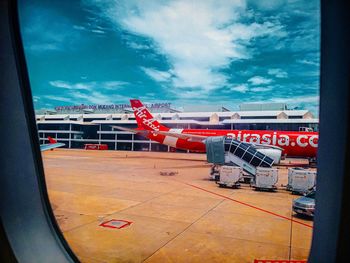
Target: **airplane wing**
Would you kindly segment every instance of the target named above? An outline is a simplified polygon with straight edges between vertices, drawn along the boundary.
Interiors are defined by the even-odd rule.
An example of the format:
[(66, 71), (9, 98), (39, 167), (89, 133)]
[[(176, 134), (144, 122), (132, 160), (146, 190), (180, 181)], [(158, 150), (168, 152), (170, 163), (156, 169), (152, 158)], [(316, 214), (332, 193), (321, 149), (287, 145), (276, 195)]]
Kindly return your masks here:
[[(140, 134), (146, 136), (150, 133), (163, 135), (165, 136), (169, 136), (178, 138), (183, 139), (194, 142), (200, 142), (204, 143), (204, 142), (207, 137), (207, 136), (198, 135), (192, 134), (187, 134), (179, 133), (168, 131), (159, 131), (153, 130), (155, 131), (140, 130), (127, 128), (119, 126), (111, 126), (114, 128), (124, 131), (133, 132), (131, 133)], [(270, 149), (283, 150), (282, 148), (274, 145), (259, 144), (255, 143), (249, 143), (251, 144), (255, 147), (259, 149)]]
[[(140, 134), (146, 137), (149, 133), (155, 134), (155, 135), (159, 134), (160, 135), (178, 138), (190, 141), (191, 142), (197, 142), (204, 143), (207, 138), (207, 136), (198, 135), (192, 134), (186, 134), (169, 131), (160, 131), (152, 130), (154, 131), (142, 130), (133, 129), (117, 126), (111, 126), (120, 130), (125, 131), (131, 132), (136, 134)], [(283, 149), (277, 146), (271, 145), (248, 143), (250, 144), (257, 148), (257, 150), (265, 154), (274, 159), (275, 163), (279, 163), (281, 158), (281, 155), (283, 151)]]
[(48, 144), (44, 144), (40, 145), (40, 150), (43, 151), (51, 150), (52, 149), (65, 146), (65, 144), (63, 143), (59, 143), (54, 139), (49, 136), (48, 135), (48, 139), (50, 143)]
[(119, 130), (131, 132), (137, 134), (139, 134), (143, 136), (147, 136), (149, 133), (162, 135), (167, 136), (169, 136), (183, 139), (191, 141), (202, 142), (208, 137), (204, 136), (191, 134), (187, 134), (177, 133), (169, 131), (160, 131), (152, 130), (154, 131), (142, 130), (134, 129), (117, 126), (112, 126), (112, 128), (115, 128)]
[[(204, 143), (207, 137), (208, 136), (197, 135), (193, 134), (189, 134), (177, 133), (169, 131), (152, 131), (152, 133), (161, 134), (161, 135), (170, 136), (183, 139), (194, 142), (200, 142)], [(274, 145), (270, 145), (253, 143), (245, 142), (251, 144), (258, 149), (273, 149), (282, 151), (284, 150), (280, 147)]]
[(259, 144), (255, 143), (251, 143), (252, 145), (258, 149), (274, 149), (283, 151), (283, 148), (273, 145)]
[[(276, 164), (280, 162), (281, 157), (283, 150), (283, 149), (277, 146), (273, 145), (257, 144), (246, 142), (247, 143), (253, 145), (260, 152), (265, 154), (273, 159)], [(205, 136), (190, 134), (175, 133), (170, 131), (154, 131), (151, 133), (161, 134), (166, 136), (170, 136), (174, 137), (188, 140), (188, 141), (205, 143), (205, 140), (208, 138)]]
[(65, 146), (65, 144), (63, 143), (55, 143), (51, 144), (44, 144), (40, 145), (40, 149), (41, 151), (45, 151), (60, 147)]
[(123, 131), (131, 132), (132, 133), (141, 135), (145, 137), (151, 132), (146, 130), (142, 130), (127, 128), (119, 126), (110, 126), (113, 128)]
[(169, 136), (178, 138), (187, 140), (193, 142), (200, 142), (204, 143), (204, 142), (207, 137), (207, 136), (196, 135), (194, 134), (189, 134), (177, 133), (169, 131), (152, 131), (152, 133), (159, 134), (166, 136)]

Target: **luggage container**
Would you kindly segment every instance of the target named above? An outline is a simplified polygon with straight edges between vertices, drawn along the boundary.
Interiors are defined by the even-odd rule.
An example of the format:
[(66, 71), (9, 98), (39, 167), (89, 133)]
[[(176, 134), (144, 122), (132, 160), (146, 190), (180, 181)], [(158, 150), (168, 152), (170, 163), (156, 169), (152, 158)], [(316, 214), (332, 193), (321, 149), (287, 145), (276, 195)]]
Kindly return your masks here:
[(287, 190), (290, 191), (291, 191), (292, 182), (293, 176), (293, 174), (300, 173), (302, 173), (307, 169), (299, 167), (294, 167), (292, 168), (288, 168), (288, 183), (286, 187)]
[(306, 193), (316, 185), (316, 171), (302, 168), (289, 168), (288, 171), (288, 181), (287, 190), (291, 190), (293, 194), (304, 194)]
[(276, 185), (278, 181), (278, 169), (276, 168), (271, 168), (257, 167), (255, 178), (252, 185), (256, 190), (264, 190), (273, 191), (277, 189)]
[(243, 176), (243, 170), (241, 167), (237, 166), (231, 166), (225, 165), (220, 167), (220, 178), (218, 182), (216, 183), (218, 183), (220, 187), (229, 187), (236, 188), (240, 186), (240, 184), (239, 182)]

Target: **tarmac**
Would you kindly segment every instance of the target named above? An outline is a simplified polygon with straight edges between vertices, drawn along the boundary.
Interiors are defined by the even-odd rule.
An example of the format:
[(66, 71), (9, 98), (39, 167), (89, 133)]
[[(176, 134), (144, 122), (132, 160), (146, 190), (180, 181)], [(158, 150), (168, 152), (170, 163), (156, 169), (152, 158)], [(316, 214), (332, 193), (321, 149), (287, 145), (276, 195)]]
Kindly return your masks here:
[[(310, 248), (313, 226), (312, 219), (296, 217), (291, 210), (292, 200), (299, 197), (283, 189), (280, 185), (287, 183), (287, 165), (297, 162), (303, 164), (305, 160), (284, 160), (285, 166), (279, 166), (278, 192), (264, 192), (256, 191), (244, 183), (240, 189), (219, 188), (215, 182), (209, 180), (209, 165), (204, 154), (145, 152), (102, 151), (66, 149), (43, 152), (46, 181), (51, 204), (57, 221), (68, 243), (81, 262), (252, 262), (256, 259), (307, 260)], [(171, 172), (175, 175), (160, 175)], [(113, 224), (112, 220), (119, 220)]]

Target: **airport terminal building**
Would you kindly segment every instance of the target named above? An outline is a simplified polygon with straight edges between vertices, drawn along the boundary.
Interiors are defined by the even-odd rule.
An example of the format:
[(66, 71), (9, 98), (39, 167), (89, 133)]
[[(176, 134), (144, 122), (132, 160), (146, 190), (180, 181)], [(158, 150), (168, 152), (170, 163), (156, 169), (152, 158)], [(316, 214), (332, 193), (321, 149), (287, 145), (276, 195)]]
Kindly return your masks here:
[[(57, 107), (53, 110), (38, 111), (36, 114), (36, 120), (41, 144), (47, 143), (47, 135), (57, 139), (57, 141), (65, 143), (67, 148), (84, 148), (84, 144), (107, 144), (110, 150), (151, 151), (176, 151), (169, 147), (150, 140), (139, 135), (124, 131), (117, 130), (112, 128), (113, 125), (129, 128), (137, 128), (135, 117), (129, 105), (119, 104), (113, 104), (111, 105), (90, 105), (68, 106)], [(281, 130), (296, 131), (307, 128), (311, 128), (315, 131), (318, 131), (318, 120), (309, 110), (304, 110), (288, 109), (287, 105), (282, 103), (252, 104), (242, 104), (239, 111), (231, 111), (223, 107), (216, 108), (195, 106), (184, 108), (180, 110), (172, 108), (170, 103), (155, 103), (146, 105), (156, 119), (162, 124), (170, 128), (189, 129), (229, 129), (264, 130)]]

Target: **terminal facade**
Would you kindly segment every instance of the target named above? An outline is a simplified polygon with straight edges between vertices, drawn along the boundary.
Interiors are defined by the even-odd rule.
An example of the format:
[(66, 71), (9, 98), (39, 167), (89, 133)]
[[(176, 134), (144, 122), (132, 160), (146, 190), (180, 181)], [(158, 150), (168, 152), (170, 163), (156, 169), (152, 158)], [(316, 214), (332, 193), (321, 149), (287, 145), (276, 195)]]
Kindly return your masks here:
[[(149, 140), (141, 136), (124, 131), (120, 131), (112, 128), (113, 125), (129, 128), (137, 128), (135, 117), (131, 108), (127, 105), (109, 105), (104, 107), (96, 106), (97, 107), (75, 106), (56, 107), (54, 111), (37, 112), (36, 117), (38, 131), (39, 133), (40, 143), (47, 143), (47, 137), (50, 136), (57, 139), (57, 141), (65, 143), (67, 148), (84, 148), (84, 144), (107, 144), (110, 150), (149, 151), (181, 151)], [(182, 110), (182, 111), (171, 108), (169, 103), (158, 103), (147, 106), (157, 120), (164, 125), (170, 128), (205, 129), (224, 129), (228, 130), (232, 129), (245, 130), (279, 130), (298, 131), (306, 128), (310, 128), (314, 131), (318, 131), (318, 120), (309, 110), (304, 110), (288, 109), (286, 105), (282, 103), (250, 104), (242, 104), (239, 111), (231, 111), (223, 107), (215, 109), (208, 107), (208, 111), (201, 111), (201, 112)]]

